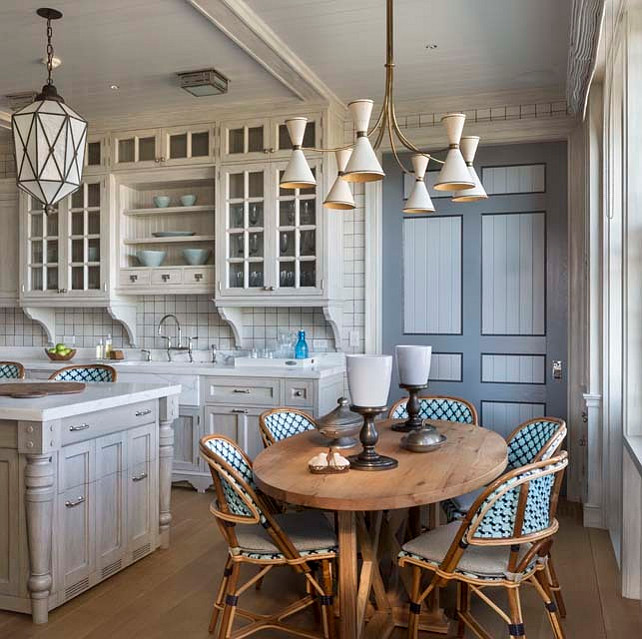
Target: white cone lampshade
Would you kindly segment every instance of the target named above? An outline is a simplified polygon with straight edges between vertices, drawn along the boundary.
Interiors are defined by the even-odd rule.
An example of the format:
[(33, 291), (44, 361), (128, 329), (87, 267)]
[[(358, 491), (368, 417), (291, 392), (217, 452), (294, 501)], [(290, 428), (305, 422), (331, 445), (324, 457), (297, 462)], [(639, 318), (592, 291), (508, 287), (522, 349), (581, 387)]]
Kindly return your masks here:
[(16, 112), (12, 117), (12, 128), (15, 153), (17, 186), (41, 202), (47, 212), (51, 212), (55, 204), (77, 190), (81, 185), (87, 130), (87, 122), (72, 109), (64, 103), (52, 85), (46, 85), (33, 103)]
[(316, 185), (316, 181), (303, 152), (301, 148), (307, 122), (307, 118), (303, 117), (289, 119), (285, 122), (287, 126), (293, 149), (291, 158), (281, 179), (280, 187), (286, 189), (308, 188)]
[(430, 213), (436, 211), (430, 197), (424, 181), (425, 174), (429, 160), (428, 156), (416, 154), (412, 156), (412, 160), (415, 178), (415, 182), (403, 209), (403, 213)]
[(325, 198), (323, 205), (327, 208), (342, 210), (351, 210), (356, 207), (353, 195), (349, 185), (343, 178), (345, 168), (352, 153), (352, 148), (337, 150), (335, 153), (338, 171), (337, 177), (333, 185)]
[(437, 190), (456, 191), (472, 189), (475, 185), (459, 147), (460, 140), (465, 120), (465, 115), (460, 113), (456, 113), (446, 115), (441, 119), (446, 129), (450, 147), (436, 183), (433, 188)]
[(462, 154), (467, 165), (472, 179), (475, 184), (474, 188), (458, 192), (454, 194), (452, 201), (457, 202), (472, 202), (489, 198), (474, 168), (473, 163), (474, 158), (479, 141), (479, 136), (465, 136), (461, 138), (460, 147)]
[(374, 150), (367, 136), (367, 131), (373, 106), (373, 101), (364, 99), (352, 102), (348, 105), (357, 134), (353, 152), (346, 167), (343, 179), (350, 182), (366, 182), (382, 180), (385, 175)]

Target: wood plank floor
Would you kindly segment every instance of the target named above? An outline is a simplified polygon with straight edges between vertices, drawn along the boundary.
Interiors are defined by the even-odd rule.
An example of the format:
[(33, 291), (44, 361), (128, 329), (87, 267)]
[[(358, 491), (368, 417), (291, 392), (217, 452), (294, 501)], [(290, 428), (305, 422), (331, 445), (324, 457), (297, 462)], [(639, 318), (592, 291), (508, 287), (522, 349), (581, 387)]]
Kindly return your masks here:
[[(227, 550), (208, 511), (211, 494), (201, 495), (190, 489), (173, 488), (172, 546), (169, 550), (156, 552), (52, 612), (47, 626), (34, 626), (27, 615), (0, 612), (0, 639), (21, 639), (45, 637), (49, 639), (205, 639), (213, 594)], [(607, 532), (582, 528), (579, 508), (572, 504), (563, 504), (560, 514), (561, 529), (554, 550), (556, 563), (568, 610), (565, 626), (567, 639), (624, 639), (642, 637), (642, 607), (638, 602), (622, 599), (619, 594), (618, 575)], [(269, 574), (260, 592), (250, 590), (240, 601), (251, 609), (268, 611), (276, 601), (279, 607), (296, 598), (301, 579), (284, 568)], [(524, 592), (524, 612), (526, 632), (529, 639), (550, 638), (551, 634), (541, 604), (528, 587)], [(505, 626), (479, 602), (475, 602), (475, 611), (493, 637), (507, 637)], [(264, 632), (259, 637), (280, 637), (284, 634)], [(302, 615), (301, 624), (309, 624), (311, 620)], [(402, 637), (406, 634), (399, 629), (394, 637)], [(449, 594), (445, 593), (444, 600), (448, 606)]]

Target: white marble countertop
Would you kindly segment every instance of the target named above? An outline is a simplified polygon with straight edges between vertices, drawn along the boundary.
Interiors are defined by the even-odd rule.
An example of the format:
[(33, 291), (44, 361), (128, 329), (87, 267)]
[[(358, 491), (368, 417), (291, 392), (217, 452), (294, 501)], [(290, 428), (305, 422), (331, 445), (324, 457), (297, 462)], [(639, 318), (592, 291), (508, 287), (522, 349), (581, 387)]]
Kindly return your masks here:
[[(181, 385), (133, 383), (88, 383), (86, 389), (79, 394), (52, 395), (41, 398), (18, 399), (0, 395), (0, 418), (6, 420), (42, 421), (62, 418), (116, 407), (129, 404), (180, 394), (181, 390)], [(11, 383), (17, 383), (13, 379)], [(25, 380), (26, 384), (31, 380)]]

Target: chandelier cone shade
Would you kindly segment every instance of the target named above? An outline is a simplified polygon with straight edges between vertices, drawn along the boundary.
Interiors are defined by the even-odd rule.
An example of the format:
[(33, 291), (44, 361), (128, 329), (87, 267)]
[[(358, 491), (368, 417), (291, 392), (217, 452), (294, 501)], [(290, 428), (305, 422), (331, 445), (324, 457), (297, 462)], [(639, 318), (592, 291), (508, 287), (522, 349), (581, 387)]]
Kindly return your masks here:
[(353, 195), (349, 185), (343, 178), (345, 168), (352, 153), (352, 148), (340, 149), (335, 152), (338, 174), (333, 185), (325, 198), (323, 205), (327, 208), (343, 210), (351, 210), (355, 208), (355, 203)]
[(293, 149), (289, 162), (281, 179), (280, 187), (287, 189), (308, 188), (316, 185), (316, 180), (309, 166), (301, 147), (307, 123), (307, 118), (303, 117), (291, 118), (285, 122), (288, 130)]
[(440, 172), (436, 183), (433, 188), (437, 190), (456, 191), (470, 189), (474, 188), (475, 184), (461, 152), (459, 146), (465, 120), (465, 115), (460, 113), (455, 113), (446, 115), (442, 118), (442, 122), (446, 130), (450, 146), (444, 163)]
[(16, 181), (18, 187), (31, 195), (43, 204), (46, 212), (51, 212), (55, 204), (77, 190), (81, 185), (88, 122), (63, 102), (52, 82), (53, 54), (51, 21), (61, 18), (62, 14), (54, 9), (39, 9), (36, 13), (47, 20), (47, 57), (48, 77), (47, 82), (33, 102), (12, 115), (12, 133), (15, 151)]
[(412, 156), (412, 162), (414, 170), (415, 180), (413, 187), (403, 209), (403, 213), (430, 213), (436, 211), (430, 197), (426, 186), (424, 180), (425, 173), (428, 165), (429, 159), (426, 155), (421, 155), (417, 154)]
[(350, 182), (369, 182), (382, 180), (385, 175), (370, 141), (367, 136), (367, 132), (374, 101), (367, 99), (352, 101), (348, 106), (352, 117), (357, 136), (353, 151), (346, 167), (343, 179)]
[(473, 163), (474, 158), (479, 141), (479, 136), (462, 136), (460, 143), (460, 148), (465, 161), (470, 173), (471, 177), (475, 184), (474, 188), (458, 192), (454, 194), (452, 201), (457, 202), (473, 202), (489, 198), (474, 168)]

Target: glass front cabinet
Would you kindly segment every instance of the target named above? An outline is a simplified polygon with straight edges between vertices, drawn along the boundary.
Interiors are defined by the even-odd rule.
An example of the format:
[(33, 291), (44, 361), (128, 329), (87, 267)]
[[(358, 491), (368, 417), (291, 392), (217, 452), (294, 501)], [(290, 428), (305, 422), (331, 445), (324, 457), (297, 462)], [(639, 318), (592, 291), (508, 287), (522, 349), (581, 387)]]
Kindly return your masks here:
[(107, 203), (106, 178), (85, 180), (80, 189), (59, 203), (55, 212), (47, 215), (38, 201), (25, 194), (21, 194), (21, 263), (22, 267), (20, 292), (22, 300), (52, 299), (63, 300), (103, 298), (107, 296), (108, 262), (106, 254), (109, 210)]
[[(289, 190), (279, 189), (279, 180), (286, 166), (286, 162), (272, 162), (234, 167), (226, 167), (221, 171), (220, 208), (224, 213), (218, 217), (217, 296), (226, 298), (263, 297), (317, 296), (322, 294), (320, 237), (321, 229), (319, 213), (321, 205), (319, 188)], [(313, 161), (310, 166), (320, 180), (320, 162)]]

